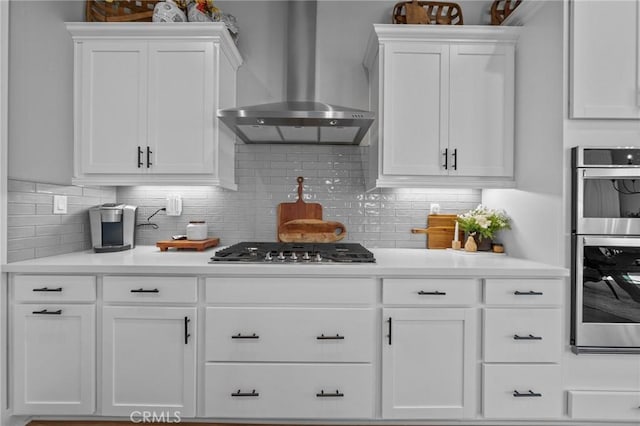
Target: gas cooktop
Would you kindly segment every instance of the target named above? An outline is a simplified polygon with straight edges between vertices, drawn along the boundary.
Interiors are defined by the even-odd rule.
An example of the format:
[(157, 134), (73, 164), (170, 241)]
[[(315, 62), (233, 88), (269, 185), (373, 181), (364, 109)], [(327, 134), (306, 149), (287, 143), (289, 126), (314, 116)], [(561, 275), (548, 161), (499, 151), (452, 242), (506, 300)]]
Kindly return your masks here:
[(217, 251), (213, 256), (210, 263), (227, 262), (250, 263), (293, 264), (345, 263), (375, 263), (375, 259), (372, 253), (358, 243), (293, 243), (271, 242), (242, 242)]

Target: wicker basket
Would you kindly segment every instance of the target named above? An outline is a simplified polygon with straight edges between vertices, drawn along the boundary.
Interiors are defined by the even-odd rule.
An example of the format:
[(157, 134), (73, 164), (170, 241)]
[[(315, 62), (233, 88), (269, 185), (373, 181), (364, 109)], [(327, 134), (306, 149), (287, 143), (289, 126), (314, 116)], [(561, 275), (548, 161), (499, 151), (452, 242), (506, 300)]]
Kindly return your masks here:
[(157, 3), (162, 0), (114, 0), (110, 1), (102, 0), (86, 0), (86, 15), (85, 20), (88, 22), (141, 22), (139, 21), (151, 22), (154, 8)]
[[(393, 9), (393, 24), (410, 24), (421, 23), (432, 24), (455, 25), (463, 25), (463, 20), (462, 9), (457, 3), (445, 2), (411, 0), (413, 1), (403, 1), (396, 4)], [(422, 7), (423, 13), (407, 13), (409, 8), (414, 8), (417, 6)]]
[(492, 4), (490, 11), (491, 15), (491, 25), (500, 25), (513, 11), (521, 2), (523, 0), (495, 0)]

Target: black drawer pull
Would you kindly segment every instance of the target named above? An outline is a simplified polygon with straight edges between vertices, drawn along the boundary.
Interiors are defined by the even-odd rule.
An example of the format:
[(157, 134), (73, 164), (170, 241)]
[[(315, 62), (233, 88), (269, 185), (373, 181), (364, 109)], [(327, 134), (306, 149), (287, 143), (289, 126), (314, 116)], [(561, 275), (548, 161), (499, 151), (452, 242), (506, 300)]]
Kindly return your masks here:
[(515, 291), (514, 294), (514, 295), (518, 296), (523, 295), (534, 295), (539, 296), (543, 295), (543, 292), (530, 291), (524, 292), (519, 291)]
[(189, 324), (191, 320), (186, 316), (184, 318), (184, 343), (185, 345), (188, 344), (189, 337), (191, 337), (191, 335), (189, 332)]
[(35, 288), (31, 291), (38, 292), (62, 292), (62, 287), (53, 288), (43, 287), (41, 288)]
[(132, 293), (159, 293), (159, 289), (155, 288), (156, 289), (146, 289), (140, 288), (138, 289), (133, 289), (129, 291)]
[(32, 314), (55, 315), (60, 315), (62, 314), (62, 310), (60, 309), (56, 311), (48, 311), (46, 308), (40, 311), (33, 311)]
[(442, 292), (435, 290), (437, 291), (418, 291), (418, 295), (431, 295), (442, 296), (446, 295), (446, 292)]
[(240, 388), (237, 392), (231, 393), (231, 396), (234, 397), (255, 397), (259, 396), (259, 393), (254, 389), (250, 392), (241, 392)]
[(513, 337), (514, 340), (542, 340), (542, 337), (540, 336), (535, 336), (531, 334), (530, 334), (527, 336), (521, 336), (517, 334), (516, 333)]
[(392, 345), (392, 317), (389, 317), (387, 321), (388, 323), (388, 336), (387, 334), (388, 340), (388, 345)]
[(244, 335), (240, 333), (236, 334), (238, 335), (232, 335), (231, 338), (234, 339), (259, 339), (259, 335), (257, 335), (254, 333), (250, 335)]
[(530, 390), (529, 390), (525, 393), (520, 393), (519, 391), (515, 390), (513, 392), (513, 397), (542, 397), (542, 394), (540, 393), (536, 393)]
[(335, 391), (335, 393), (325, 393), (324, 390), (321, 390), (321, 392), (316, 394), (316, 397), (344, 397), (344, 393), (342, 393), (338, 390)]
[(344, 340), (345, 338), (345, 337), (338, 334), (337, 334), (334, 336), (326, 336), (323, 334), (320, 335), (322, 336), (317, 336), (317, 340)]

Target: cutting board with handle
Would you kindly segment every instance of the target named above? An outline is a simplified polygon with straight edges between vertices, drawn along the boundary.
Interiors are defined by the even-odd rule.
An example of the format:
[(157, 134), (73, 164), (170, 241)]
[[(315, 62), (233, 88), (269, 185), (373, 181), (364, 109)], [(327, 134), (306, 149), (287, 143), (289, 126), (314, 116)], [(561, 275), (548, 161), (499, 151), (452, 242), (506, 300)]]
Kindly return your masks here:
[[(427, 234), (427, 249), (442, 249), (451, 248), (455, 230), (455, 223), (457, 219), (457, 215), (429, 214), (427, 222), (428, 228), (412, 228), (411, 233), (420, 233)], [(459, 241), (462, 241), (464, 235), (463, 231), (459, 231)]]
[[(321, 203), (306, 203), (303, 199), (303, 186), (304, 178), (301, 176), (297, 178), (298, 187), (297, 190), (298, 194), (298, 198), (296, 202), (280, 203), (277, 208), (277, 231), (280, 235), (280, 229), (284, 224), (293, 220), (304, 219), (311, 219), (322, 220), (323, 215)], [(278, 238), (278, 241), (283, 241)]]
[(346, 235), (346, 228), (342, 223), (334, 221), (326, 221), (315, 219), (297, 219), (285, 223), (280, 227), (278, 235), (279, 241), (286, 242), (313, 242), (320, 243), (341, 241)]

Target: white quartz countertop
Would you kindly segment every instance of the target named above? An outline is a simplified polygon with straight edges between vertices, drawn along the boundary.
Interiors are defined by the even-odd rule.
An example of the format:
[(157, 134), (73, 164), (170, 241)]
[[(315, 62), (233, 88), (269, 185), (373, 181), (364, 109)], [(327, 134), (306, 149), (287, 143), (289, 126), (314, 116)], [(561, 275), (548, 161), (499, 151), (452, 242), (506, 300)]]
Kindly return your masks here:
[(156, 246), (139, 246), (132, 250), (110, 253), (97, 253), (86, 251), (10, 263), (2, 266), (2, 272), (25, 273), (88, 274), (186, 274), (215, 276), (219, 275), (330, 276), (470, 276), (482, 278), (489, 277), (563, 277), (570, 275), (568, 269), (493, 253), (467, 253), (463, 251), (415, 249), (371, 249), (376, 259), (376, 264), (249, 264), (209, 263), (209, 259), (219, 247), (201, 252), (168, 250), (162, 253)]

